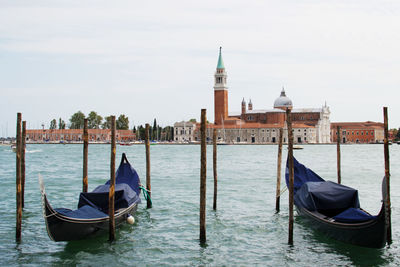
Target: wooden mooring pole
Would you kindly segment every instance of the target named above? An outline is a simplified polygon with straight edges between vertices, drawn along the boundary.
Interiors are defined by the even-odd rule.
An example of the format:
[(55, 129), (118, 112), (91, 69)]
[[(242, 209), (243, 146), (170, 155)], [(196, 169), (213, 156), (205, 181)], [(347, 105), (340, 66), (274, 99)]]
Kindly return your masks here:
[(337, 178), (338, 184), (341, 184), (341, 153), (340, 149), (341, 133), (340, 135), (341, 127), (339, 126), (337, 126)]
[(288, 149), (289, 171), (289, 230), (288, 243), (289, 245), (293, 245), (293, 234), (294, 214), (293, 210), (294, 200), (294, 175), (293, 154), (293, 138), (292, 125), (291, 110), (288, 108), (286, 111), (287, 118), (288, 138)]
[(281, 160), (282, 156), (283, 134), (283, 130), (282, 127), (279, 131), (279, 142), (278, 149), (277, 176), (276, 195), (276, 212), (277, 214), (280, 210), (280, 195), (281, 173)]
[(217, 133), (217, 131), (214, 127), (213, 132), (213, 167), (214, 185), (214, 191), (213, 206), (213, 210), (216, 210), (217, 208), (217, 137), (216, 139)]
[(88, 190), (88, 119), (84, 119), (83, 139), (83, 145), (84, 143), (83, 150), (83, 187), (82, 192), (87, 192)]
[(115, 205), (114, 207), (115, 197), (115, 168), (116, 146), (116, 129), (115, 116), (111, 116), (111, 154), (110, 175), (110, 180), (109, 201), (109, 241), (114, 241), (115, 237), (115, 222), (114, 213)]
[(16, 210), (17, 208), (16, 221), (16, 241), (19, 242), (21, 241), (21, 235), (22, 215), (22, 199), (21, 194), (22, 196), (21, 175), (21, 142), (22, 144), (21, 135), (21, 117), (22, 117), (21, 113), (17, 113), (17, 118), (16, 139), (16, 201), (17, 205)]
[(387, 107), (383, 107), (384, 119), (384, 150), (385, 168), (386, 186), (387, 196), (385, 205), (386, 211), (386, 219), (385, 217), (387, 228), (387, 243), (390, 244), (392, 243), (392, 236), (391, 215), (391, 210), (390, 189), (390, 172), (389, 151), (388, 129), (388, 116)]
[(206, 109), (201, 109), (201, 125), (200, 129), (201, 139), (201, 161), (200, 184), (200, 242), (205, 244), (206, 240), (206, 165), (207, 167), (206, 158)]
[(146, 188), (148, 193), (147, 204), (147, 208), (152, 208), (151, 195), (151, 174), (150, 153), (150, 143), (149, 136), (150, 126), (151, 125), (147, 124), (145, 126), (145, 140), (146, 160)]
[(21, 196), (22, 208), (24, 208), (24, 202), (25, 176), (25, 161), (26, 143), (26, 121), (23, 121), (22, 123), (22, 127), (21, 146), (21, 186), (22, 184), (21, 192)]

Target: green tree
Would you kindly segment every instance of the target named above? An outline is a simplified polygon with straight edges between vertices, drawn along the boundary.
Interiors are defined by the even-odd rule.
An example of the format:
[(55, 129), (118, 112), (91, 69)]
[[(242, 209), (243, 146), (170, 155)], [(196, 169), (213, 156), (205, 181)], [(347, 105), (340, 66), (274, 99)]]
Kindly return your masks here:
[(54, 120), (51, 120), (50, 125), (50, 129), (56, 129), (57, 127), (57, 123), (56, 119), (52, 119)]
[(138, 131), (138, 137), (136, 137), (140, 140), (144, 140), (145, 138), (145, 129), (141, 124), (139, 127), (138, 125), (138, 129), (137, 133)]
[(157, 138), (158, 131), (157, 130), (157, 123), (155, 118), (154, 117), (153, 125), (152, 129), (151, 140), (156, 140)]
[(195, 123), (197, 122), (195, 118), (193, 118), (188, 121)]
[(70, 124), (69, 128), (72, 129), (83, 129), (85, 116), (81, 111), (79, 111), (72, 115), (72, 117), (70, 119)]
[(59, 129), (65, 129), (65, 121), (60, 118), (59, 119), (59, 124), (58, 125)]
[(95, 111), (91, 111), (88, 116), (88, 128), (91, 129), (99, 129), (102, 124), (103, 119), (102, 116), (98, 115)]
[(116, 121), (116, 129), (121, 130), (128, 130), (129, 128), (129, 121), (128, 117), (127, 117), (123, 114), (121, 114)]
[(111, 129), (111, 116), (108, 116), (104, 118), (105, 121), (103, 122), (102, 127), (104, 129)]

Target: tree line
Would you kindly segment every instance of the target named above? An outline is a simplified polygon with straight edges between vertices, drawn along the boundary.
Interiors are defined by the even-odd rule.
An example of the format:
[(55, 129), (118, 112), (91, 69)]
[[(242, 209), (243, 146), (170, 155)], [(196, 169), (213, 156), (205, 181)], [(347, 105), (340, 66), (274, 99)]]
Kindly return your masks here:
[[(173, 140), (173, 127), (171, 126), (162, 127), (158, 125), (156, 119), (154, 119), (153, 126), (150, 126), (150, 139), (158, 141), (169, 141)], [(87, 115), (88, 123), (88, 129), (111, 129), (111, 115), (104, 118), (98, 114), (94, 111), (92, 111)], [(68, 128), (71, 129), (83, 129), (84, 125), (84, 120), (86, 117), (84, 113), (79, 111), (70, 116)], [(116, 130), (129, 130), (129, 118), (123, 114), (120, 114), (116, 121)], [(145, 140), (145, 127), (142, 125), (132, 127), (132, 132), (136, 134), (138, 140)], [(66, 129), (66, 122), (59, 117), (58, 124), (56, 119), (51, 120), (50, 125), (50, 129), (59, 129)]]
[[(103, 119), (103, 117), (99, 115), (95, 111), (91, 111), (87, 116), (88, 122), (88, 129), (111, 129), (111, 116), (108, 116)], [(80, 111), (74, 113), (69, 120), (68, 129), (83, 129), (84, 125), (84, 120), (86, 117), (84, 113)], [(121, 114), (116, 121), (116, 128), (119, 130), (129, 130), (129, 118), (123, 114)], [(58, 129), (65, 129), (66, 125), (65, 121), (59, 118)], [(50, 123), (50, 129), (57, 129), (57, 120), (53, 119)]]
[[(153, 125), (152, 127), (150, 124), (149, 131), (149, 137), (151, 140), (158, 141), (173, 141), (174, 139), (174, 131), (173, 126), (168, 126), (164, 127), (164, 128), (157, 124), (156, 118), (155, 120), (154, 118)], [(137, 140), (144, 140), (145, 138), (145, 127), (141, 125), (137, 126), (139, 127), (134, 126), (133, 131), (136, 135)]]

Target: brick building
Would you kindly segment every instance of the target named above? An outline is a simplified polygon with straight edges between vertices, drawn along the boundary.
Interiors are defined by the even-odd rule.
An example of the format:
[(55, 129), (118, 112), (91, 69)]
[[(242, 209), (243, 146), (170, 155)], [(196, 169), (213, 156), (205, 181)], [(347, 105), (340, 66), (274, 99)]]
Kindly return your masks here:
[[(63, 142), (79, 142), (83, 140), (83, 129), (37, 129), (33, 130), (26, 130), (26, 134), (27, 142), (56, 142), (54, 143)], [(111, 142), (111, 129), (88, 129), (89, 142)], [(129, 130), (116, 130), (116, 142), (130, 142), (136, 140), (136, 134)]]
[(383, 123), (367, 121), (368, 122), (339, 122), (331, 123), (331, 134), (332, 142), (337, 142), (337, 136), (338, 138), (337, 130), (337, 126), (340, 126), (341, 143), (379, 143), (383, 142), (384, 138), (384, 125)]

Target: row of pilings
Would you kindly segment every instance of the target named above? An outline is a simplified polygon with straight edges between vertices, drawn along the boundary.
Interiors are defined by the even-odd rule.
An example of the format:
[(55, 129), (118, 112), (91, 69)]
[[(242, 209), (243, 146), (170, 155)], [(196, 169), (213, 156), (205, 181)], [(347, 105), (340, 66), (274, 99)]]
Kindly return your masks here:
[[(17, 112), (16, 151), (16, 236), (16, 241), (20, 243), (21, 237), (22, 213), (24, 206), (25, 172), (26, 121), (22, 121), (22, 114)], [(200, 167), (200, 242), (204, 244), (207, 240), (206, 235), (206, 179), (207, 175), (206, 170), (207, 163), (206, 152), (206, 132), (207, 128), (206, 109), (201, 109), (200, 144), (201, 148)], [(288, 244), (293, 245), (293, 231), (294, 215), (293, 208), (294, 204), (293, 187), (294, 178), (293, 163), (293, 143), (292, 122), (291, 109), (286, 109), (286, 120), (288, 131), (288, 158), (289, 180), (289, 212), (288, 235)], [(115, 176), (116, 136), (115, 116), (111, 116), (111, 139), (110, 174), (109, 207), (109, 240), (113, 241), (115, 237), (114, 202), (115, 200)], [(389, 144), (388, 137), (388, 120), (387, 107), (383, 107), (384, 123), (384, 145), (385, 175), (387, 179), (386, 188), (388, 194), (385, 200), (387, 209), (386, 211), (387, 239), (388, 244), (392, 243), (390, 196)], [(149, 124), (146, 124), (145, 133), (146, 169), (146, 189), (149, 196), (147, 199), (147, 208), (152, 208), (151, 195), (150, 155)], [(87, 119), (85, 119), (83, 133), (83, 168), (82, 191), (87, 193), (88, 187), (88, 140)], [(281, 181), (282, 143), (283, 133), (282, 128), (279, 132), (278, 154), (277, 169), (277, 180), (275, 204), (276, 213), (280, 211)], [(213, 209), (217, 210), (217, 150), (216, 129), (213, 129), (213, 170), (214, 182)], [(337, 173), (338, 183), (341, 184), (341, 172), (340, 135), (340, 126), (337, 129)]]

